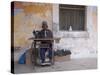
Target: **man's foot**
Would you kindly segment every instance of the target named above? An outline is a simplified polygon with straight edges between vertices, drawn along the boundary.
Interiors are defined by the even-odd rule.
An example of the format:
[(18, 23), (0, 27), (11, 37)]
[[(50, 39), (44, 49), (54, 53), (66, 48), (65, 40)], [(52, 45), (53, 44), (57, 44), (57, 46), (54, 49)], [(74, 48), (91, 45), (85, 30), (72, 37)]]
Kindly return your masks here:
[(41, 66), (50, 66), (52, 64), (50, 63), (46, 63), (48, 62), (44, 63), (41, 63)]
[(45, 60), (42, 60), (41, 63), (45, 63)]

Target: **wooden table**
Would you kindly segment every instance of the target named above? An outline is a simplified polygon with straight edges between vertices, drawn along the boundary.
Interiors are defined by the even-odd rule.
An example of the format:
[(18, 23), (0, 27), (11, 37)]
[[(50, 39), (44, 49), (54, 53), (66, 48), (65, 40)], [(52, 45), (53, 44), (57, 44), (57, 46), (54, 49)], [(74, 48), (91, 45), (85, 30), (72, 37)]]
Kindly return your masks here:
[(36, 38), (32, 37), (30, 38), (29, 39), (29, 40), (38, 41), (45, 41), (46, 40), (51, 41), (55, 41), (56, 43), (60, 43), (59, 42), (61, 38)]

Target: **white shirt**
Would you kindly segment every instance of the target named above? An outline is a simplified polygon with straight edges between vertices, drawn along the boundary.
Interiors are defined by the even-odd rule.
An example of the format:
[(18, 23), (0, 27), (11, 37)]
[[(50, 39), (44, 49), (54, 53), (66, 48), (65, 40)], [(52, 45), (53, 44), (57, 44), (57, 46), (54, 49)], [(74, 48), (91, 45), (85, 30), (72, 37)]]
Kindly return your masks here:
[(45, 37), (47, 37), (47, 31), (45, 29)]

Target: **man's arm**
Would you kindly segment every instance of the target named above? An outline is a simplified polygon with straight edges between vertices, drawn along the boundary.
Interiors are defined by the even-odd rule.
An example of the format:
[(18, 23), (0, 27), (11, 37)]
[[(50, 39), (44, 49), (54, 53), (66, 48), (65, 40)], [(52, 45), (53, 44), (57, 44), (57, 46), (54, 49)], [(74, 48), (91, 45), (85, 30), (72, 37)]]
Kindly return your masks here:
[[(49, 31), (50, 33), (49, 34), (50, 38), (54, 39), (53, 38), (53, 33), (50, 29)], [(53, 40), (49, 41), (52, 43), (55, 41)]]
[(51, 30), (51, 38), (53, 38), (53, 34)]
[(53, 38), (53, 34), (51, 30), (49, 30), (49, 37), (52, 38)]

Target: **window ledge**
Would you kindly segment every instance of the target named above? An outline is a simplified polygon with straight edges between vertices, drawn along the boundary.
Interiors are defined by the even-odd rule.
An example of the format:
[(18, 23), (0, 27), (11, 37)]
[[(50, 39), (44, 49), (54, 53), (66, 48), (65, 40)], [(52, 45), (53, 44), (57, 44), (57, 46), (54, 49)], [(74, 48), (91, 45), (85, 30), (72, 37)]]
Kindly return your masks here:
[(62, 38), (89, 38), (89, 33), (86, 31), (59, 31), (58, 35), (59, 34)]

